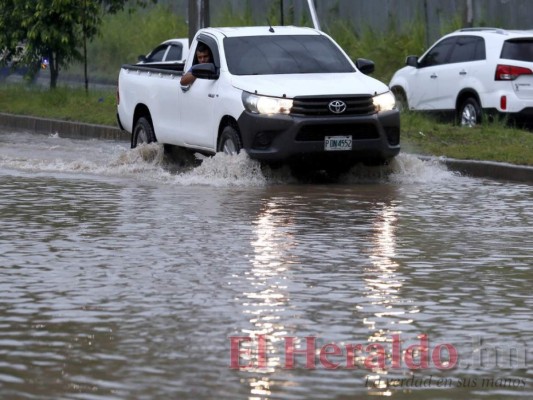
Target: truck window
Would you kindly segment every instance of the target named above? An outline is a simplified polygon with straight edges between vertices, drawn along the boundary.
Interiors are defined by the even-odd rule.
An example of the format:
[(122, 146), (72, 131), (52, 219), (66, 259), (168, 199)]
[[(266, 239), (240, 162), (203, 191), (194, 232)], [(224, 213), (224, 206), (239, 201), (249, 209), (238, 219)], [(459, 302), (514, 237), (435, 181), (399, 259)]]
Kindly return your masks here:
[(300, 74), (311, 73), (351, 73), (356, 71), (349, 61), (333, 42), (326, 37), (317, 35), (272, 35), (268, 36), (230, 37), (224, 39), (224, 46), (229, 72), (236, 75)]

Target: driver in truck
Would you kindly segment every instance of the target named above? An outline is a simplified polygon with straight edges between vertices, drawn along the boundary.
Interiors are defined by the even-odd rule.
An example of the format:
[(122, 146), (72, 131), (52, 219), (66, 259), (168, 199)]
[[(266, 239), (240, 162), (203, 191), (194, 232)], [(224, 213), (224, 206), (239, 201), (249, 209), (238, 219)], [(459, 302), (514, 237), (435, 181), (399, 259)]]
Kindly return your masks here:
[[(196, 59), (193, 65), (199, 64), (203, 64), (212, 62), (211, 51), (209, 47), (203, 43), (200, 42), (197, 47), (195, 54)], [(191, 70), (190, 70), (182, 76), (180, 82), (181, 86), (188, 86), (192, 84), (197, 79), (192, 74)]]

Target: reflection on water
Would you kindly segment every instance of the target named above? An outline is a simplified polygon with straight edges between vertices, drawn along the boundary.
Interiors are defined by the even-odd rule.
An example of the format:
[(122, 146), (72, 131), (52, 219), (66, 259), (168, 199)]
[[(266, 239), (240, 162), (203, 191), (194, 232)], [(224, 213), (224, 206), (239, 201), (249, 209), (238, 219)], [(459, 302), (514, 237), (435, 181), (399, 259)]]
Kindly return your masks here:
[[(243, 314), (249, 317), (252, 329), (243, 329), (242, 334), (252, 338), (251, 347), (255, 347), (255, 359), (249, 359), (245, 361), (255, 366), (254, 370), (259, 376), (249, 379), (251, 399), (265, 398), (271, 396), (269, 375), (281, 366), (281, 357), (279, 353), (279, 346), (288, 334), (281, 319), (286, 306), (289, 301), (286, 283), (287, 265), (284, 261), (291, 250), (292, 233), (286, 231), (290, 222), (285, 217), (279, 215), (279, 207), (273, 198), (262, 206), (257, 219), (254, 223), (254, 229), (257, 239), (251, 242), (254, 252), (251, 262), (251, 270), (246, 274), (246, 278), (249, 282), (249, 291), (243, 293), (246, 301), (243, 305)], [(263, 349), (258, 345), (264, 341)]]
[[(337, 184), (300, 184), (284, 171), (262, 171), (245, 158), (212, 158), (200, 168), (169, 170), (157, 146), (131, 151), (121, 144), (92, 141), (83, 142), (45, 136), (0, 134), (0, 392), (1, 398), (76, 399), (349, 399), (380, 395), (397, 399), (475, 399), (530, 398), (532, 394), (529, 344), (533, 338), (531, 285), (533, 206), (532, 186), (460, 178), (435, 165), (402, 155), (388, 170), (354, 169)], [(452, 345), (460, 355), (456, 367), (448, 370), (432, 352), (440, 345)], [(231, 341), (239, 336), (238, 368), (232, 368)], [(420, 365), (426, 350), (430, 357), (427, 368), (409, 369), (407, 364)], [(293, 366), (288, 365), (287, 352), (294, 350)], [(338, 347), (341, 354), (323, 354)], [(348, 349), (354, 350), (352, 365)]]
[[(382, 215), (377, 218), (374, 223), (373, 248), (369, 257), (373, 265), (365, 271), (368, 301), (374, 312), (374, 317), (364, 318), (364, 322), (372, 333), (368, 339), (368, 343), (379, 343), (385, 348), (393, 335), (402, 335), (401, 324), (412, 323), (411, 319), (400, 320), (407, 312), (403, 307), (400, 291), (403, 283), (398, 275), (399, 264), (394, 261), (396, 254), (395, 225), (397, 221), (394, 206), (383, 206)], [(377, 365), (366, 378), (367, 385), (372, 394), (381, 394), (387, 396), (392, 395), (389, 389), (381, 380), (382, 376), (387, 374), (387, 370)], [(388, 359), (386, 365), (390, 365), (392, 360)], [(361, 307), (363, 312), (372, 312)]]

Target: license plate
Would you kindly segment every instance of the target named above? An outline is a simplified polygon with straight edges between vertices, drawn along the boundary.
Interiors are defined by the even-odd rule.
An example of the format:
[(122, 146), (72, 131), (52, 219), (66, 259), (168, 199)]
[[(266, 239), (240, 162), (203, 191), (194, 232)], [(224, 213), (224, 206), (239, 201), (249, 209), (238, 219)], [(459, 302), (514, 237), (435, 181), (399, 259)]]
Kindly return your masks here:
[(324, 147), (325, 151), (343, 151), (352, 150), (352, 136), (351, 135), (347, 136), (326, 136), (324, 140)]

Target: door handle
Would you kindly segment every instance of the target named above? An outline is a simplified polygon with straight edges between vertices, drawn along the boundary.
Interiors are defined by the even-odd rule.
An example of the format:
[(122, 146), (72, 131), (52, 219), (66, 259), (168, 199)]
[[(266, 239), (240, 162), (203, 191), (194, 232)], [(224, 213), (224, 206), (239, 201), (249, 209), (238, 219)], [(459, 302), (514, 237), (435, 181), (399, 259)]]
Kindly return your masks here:
[(430, 77), (430, 78), (435, 79), (438, 77), (434, 72)]
[(458, 74), (465, 76), (463, 75), (467, 75), (467, 72), (463, 70), (464, 71), (462, 71)]

